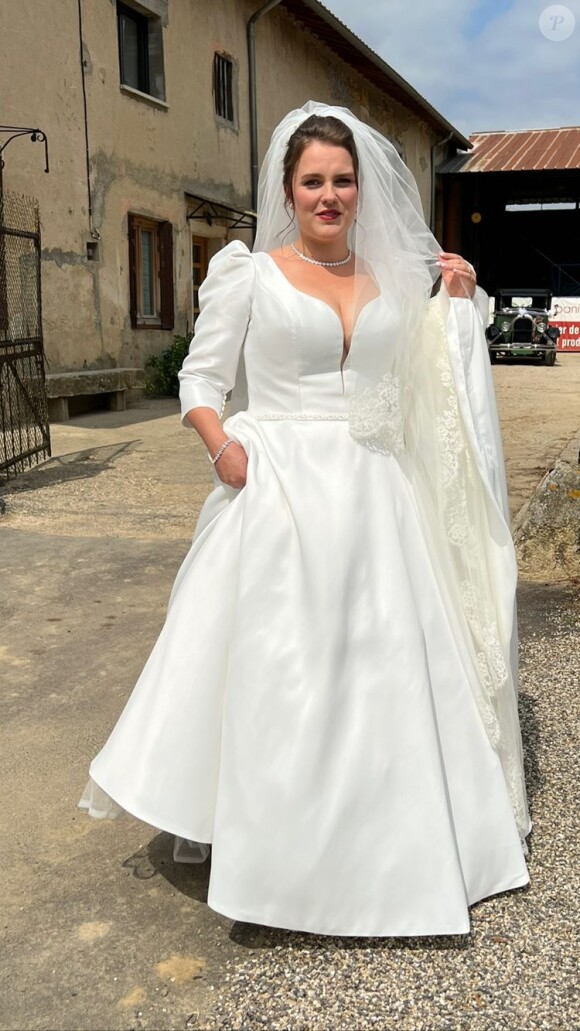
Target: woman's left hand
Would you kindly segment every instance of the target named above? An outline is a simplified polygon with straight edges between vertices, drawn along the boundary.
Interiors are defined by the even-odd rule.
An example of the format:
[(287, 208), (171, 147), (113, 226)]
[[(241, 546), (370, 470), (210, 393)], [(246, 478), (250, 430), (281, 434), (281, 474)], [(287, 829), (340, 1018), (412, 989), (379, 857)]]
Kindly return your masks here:
[(460, 255), (450, 252), (440, 252), (437, 262), (442, 271), (442, 277), (449, 295), (453, 297), (474, 297), (476, 282), (476, 274), (473, 266)]

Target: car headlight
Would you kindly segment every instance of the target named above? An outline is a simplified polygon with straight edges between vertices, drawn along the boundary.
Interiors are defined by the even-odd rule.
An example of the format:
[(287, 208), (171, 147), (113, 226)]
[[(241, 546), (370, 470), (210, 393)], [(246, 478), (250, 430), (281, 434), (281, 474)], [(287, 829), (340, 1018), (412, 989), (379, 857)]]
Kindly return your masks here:
[(541, 333), (544, 333), (547, 327), (547, 323), (544, 321), (539, 320), (541, 321), (536, 322), (536, 326), (537, 330)]
[(505, 333), (509, 331), (511, 327), (511, 323), (509, 321), (505, 320), (500, 324), (501, 332)]

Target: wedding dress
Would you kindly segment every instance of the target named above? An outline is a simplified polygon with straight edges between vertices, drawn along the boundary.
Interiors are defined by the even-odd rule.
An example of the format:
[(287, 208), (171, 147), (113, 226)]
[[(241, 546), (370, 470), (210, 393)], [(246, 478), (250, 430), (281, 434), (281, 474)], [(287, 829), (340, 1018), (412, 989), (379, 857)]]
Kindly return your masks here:
[[(202, 290), (203, 307), (181, 376), (182, 410), (204, 405), (221, 412), (243, 349), (249, 405), (226, 420), (225, 429), (249, 455), (247, 484), (239, 491), (218, 482), (203, 507), (192, 546), (175, 581), (163, 630), (116, 728), (90, 768), (91, 780), (82, 803), (95, 815), (111, 815), (118, 807), (180, 838), (212, 844), (208, 905), (230, 918), (302, 931), (363, 936), (459, 934), (469, 932), (469, 905), (487, 896), (526, 884), (528, 876), (506, 778), (469, 686), (466, 658), (428, 545), (429, 531), (402, 460), (358, 445), (349, 432), (348, 409), (355, 349), (388, 343), (395, 357), (401, 316), (388, 296), (380, 295), (360, 310), (342, 368), (343, 330), (338, 314), (326, 303), (293, 287), (268, 253), (252, 253), (238, 241), (218, 252)], [(451, 300), (447, 330), (483, 456), (489, 466), (500, 444), (491, 417), (486, 376), (470, 374), (487, 363), (465, 321), (474, 317), (468, 300)]]

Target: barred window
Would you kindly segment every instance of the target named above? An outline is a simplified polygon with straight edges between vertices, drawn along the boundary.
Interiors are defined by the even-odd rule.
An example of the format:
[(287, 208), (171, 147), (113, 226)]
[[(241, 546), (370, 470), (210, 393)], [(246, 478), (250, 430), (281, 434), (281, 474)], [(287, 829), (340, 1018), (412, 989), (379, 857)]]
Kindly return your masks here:
[(215, 53), (213, 64), (213, 88), (215, 112), (219, 117), (232, 124), (234, 123), (234, 106), (233, 61), (226, 55)]

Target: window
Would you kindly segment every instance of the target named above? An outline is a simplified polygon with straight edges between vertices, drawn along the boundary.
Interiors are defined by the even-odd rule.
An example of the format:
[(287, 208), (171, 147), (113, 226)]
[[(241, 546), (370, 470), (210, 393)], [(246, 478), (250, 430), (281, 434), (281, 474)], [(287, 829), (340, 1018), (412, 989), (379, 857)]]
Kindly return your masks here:
[(233, 62), (228, 56), (215, 53), (213, 64), (213, 88), (215, 112), (217, 116), (230, 124), (234, 124), (234, 67)]
[(173, 228), (171, 223), (149, 219), (130, 213), (129, 218), (129, 239), (130, 303), (131, 324), (135, 328), (174, 329)]
[(207, 274), (208, 254), (208, 241), (205, 237), (192, 236), (192, 320), (194, 324), (199, 312), (199, 287), (203, 282)]
[(121, 84), (164, 101), (165, 95), (163, 52), (162, 19), (147, 10), (150, 0), (143, 0), (143, 4), (134, 7), (117, 1), (117, 17), (120, 77)]

